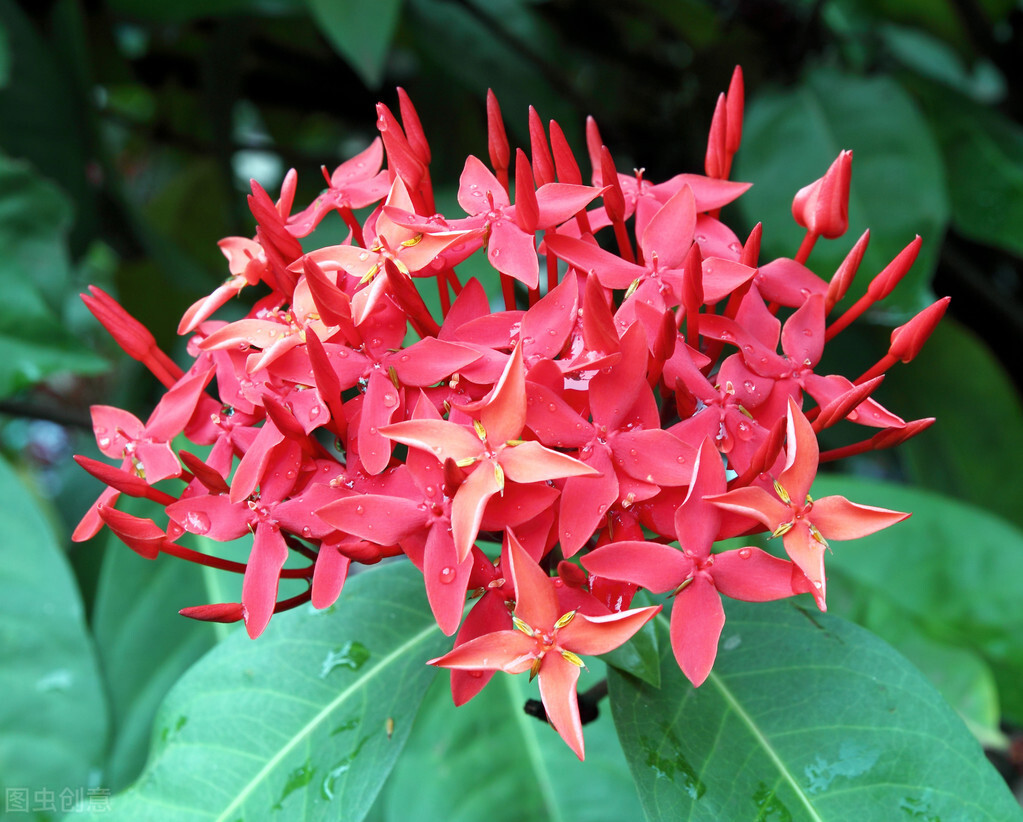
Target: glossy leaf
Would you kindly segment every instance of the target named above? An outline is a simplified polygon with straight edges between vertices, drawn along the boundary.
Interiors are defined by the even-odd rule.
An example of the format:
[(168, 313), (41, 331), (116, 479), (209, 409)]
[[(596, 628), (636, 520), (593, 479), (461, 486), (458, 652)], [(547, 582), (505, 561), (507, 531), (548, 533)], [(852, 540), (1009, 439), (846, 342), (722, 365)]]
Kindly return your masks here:
[(814, 487), (814, 495), (834, 494), (838, 489), (861, 502), (915, 512), (911, 518), (888, 530), (854, 542), (836, 544), (828, 562), (830, 570), (848, 578), (867, 596), (883, 599), (914, 619), (931, 638), (978, 654), (993, 668), (1004, 713), (1015, 721), (1023, 720), (1023, 698), (1018, 687), (1023, 678), (1023, 603), (1019, 595), (1019, 580), (1023, 578), (1023, 532), (982, 509), (927, 491), (843, 476), (820, 478)]
[(25, 808), (40, 812), (22, 818), (47, 819), (42, 805), (33, 801), (36, 791), (47, 789), (56, 797), (62, 790), (83, 791), (90, 783), (90, 774), (101, 765), (107, 733), (107, 708), (92, 644), (86, 628), (82, 605), (72, 572), (53, 534), (50, 521), (8, 463), (0, 457), (0, 497), (4, 502), (4, 514), (0, 522), (0, 689), (0, 788), (29, 791)]
[(96, 814), (97, 821), (131, 820), (258, 819), (278, 811), (282, 818), (359, 820), (365, 815), (403, 746), (422, 697), (436, 671), (423, 663), (443, 651), (449, 642), (434, 624), (417, 572), (406, 562), (374, 568), (350, 580), (338, 604), (322, 612), (308, 606), (277, 616), (256, 643), (239, 630), (217, 646), (178, 682), (157, 713), (153, 753), (139, 781), (126, 793), (112, 798), (110, 811)]
[(834, 272), (857, 238), (869, 227), (872, 238), (849, 298), (863, 294), (870, 279), (919, 233), (925, 242), (916, 263), (886, 304), (908, 312), (924, 307), (948, 215), (942, 159), (927, 124), (905, 92), (894, 81), (883, 77), (867, 79), (821, 70), (809, 75), (806, 82), (790, 89), (760, 94), (751, 100), (744, 123), (743, 145), (736, 158), (735, 178), (755, 183), (738, 205), (750, 223), (763, 222), (762, 261), (795, 255), (805, 232), (791, 218), (792, 195), (822, 175), (843, 148), (854, 150), (848, 232), (836, 241), (819, 240), (808, 262), (825, 280)]
[(811, 604), (731, 602), (715, 669), (701, 688), (693, 689), (683, 677), (669, 652), (662, 659), (662, 686), (659, 690), (612, 671), (609, 681), (613, 714), (648, 820), (708, 820), (737, 819), (836, 820), (872, 818), (880, 807), (905, 818), (1023, 820), (1020, 808), (961, 721), (923, 677), (897, 652), (862, 628), (816, 610)]
[[(641, 811), (605, 700), (600, 703), (601, 716), (584, 726), (587, 758), (581, 763), (552, 728), (523, 711), (527, 698), (539, 699), (536, 685), (527, 684), (527, 676), (498, 674), (476, 698), (457, 708), (452, 705), (448, 677), (440, 675), (432, 688), (408, 744), (370, 818), (375, 822), (471, 822), (484, 818), (491, 822), (516, 822), (526, 819), (586, 822), (597, 819), (641, 819)], [(583, 672), (578, 684), (582, 692), (601, 679), (603, 666), (588, 659), (591, 671)]]

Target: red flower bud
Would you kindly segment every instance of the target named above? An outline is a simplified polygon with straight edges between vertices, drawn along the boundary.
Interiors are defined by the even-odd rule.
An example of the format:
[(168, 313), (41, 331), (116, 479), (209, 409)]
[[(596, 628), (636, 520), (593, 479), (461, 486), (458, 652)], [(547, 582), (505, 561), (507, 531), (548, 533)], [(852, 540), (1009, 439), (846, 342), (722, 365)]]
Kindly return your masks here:
[(815, 235), (833, 239), (843, 235), (848, 227), (848, 204), (851, 173), (852, 151), (844, 150), (832, 164), (824, 176), (801, 189), (795, 196), (793, 201), (792, 212), (797, 223)]

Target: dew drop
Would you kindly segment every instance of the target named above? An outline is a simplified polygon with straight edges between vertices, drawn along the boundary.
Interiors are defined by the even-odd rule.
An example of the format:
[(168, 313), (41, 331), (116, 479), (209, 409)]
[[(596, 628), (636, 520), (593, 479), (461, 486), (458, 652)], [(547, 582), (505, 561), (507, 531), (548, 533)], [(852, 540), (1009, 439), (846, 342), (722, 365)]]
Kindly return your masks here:
[(397, 398), (394, 394), (390, 393), (385, 393), (382, 398), (383, 405), (389, 408), (393, 408), (397, 403)]
[(320, 413), (320, 408), (317, 406), (315, 406), (310, 409), (309, 418), (314, 418), (318, 417)]
[(98, 440), (98, 445), (100, 449), (104, 449), (110, 446), (111, 442), (109, 437), (103, 437)]
[(192, 511), (187, 513), (184, 519), (184, 526), (189, 532), (201, 535), (208, 533), (211, 527), (211, 521), (206, 513), (199, 511)]
[(364, 512), (364, 508), (361, 504), (356, 506), (355, 510), (356, 514), (362, 515)]
[(738, 550), (738, 554), (740, 558), (745, 559), (749, 559), (752, 554), (752, 549), (749, 547), (743, 547)]
[(456, 574), (454, 569), (450, 567), (444, 567), (441, 571), (439, 577), (442, 584), (449, 584), (454, 581)]
[(747, 392), (754, 392), (756, 388), (755, 384), (751, 380), (747, 380), (742, 384)]
[(311, 537), (312, 533), (312, 529), (308, 526), (303, 526), (301, 530), (302, 536), (306, 538)]

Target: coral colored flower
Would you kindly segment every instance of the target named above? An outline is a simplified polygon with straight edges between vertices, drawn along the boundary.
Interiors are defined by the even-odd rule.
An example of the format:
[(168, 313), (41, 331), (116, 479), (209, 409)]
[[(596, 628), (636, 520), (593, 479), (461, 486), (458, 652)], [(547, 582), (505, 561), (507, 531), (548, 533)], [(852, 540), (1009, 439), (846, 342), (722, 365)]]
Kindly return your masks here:
[(428, 661), (431, 665), (464, 670), (499, 670), (512, 674), (530, 671), (531, 678), (539, 677), (541, 698), (549, 721), (580, 759), (584, 759), (584, 742), (575, 688), (583, 662), (580, 655), (597, 655), (609, 652), (629, 639), (661, 610), (660, 606), (640, 608), (599, 617), (590, 617), (577, 611), (559, 613), (554, 581), (541, 570), (509, 531), (508, 572), (515, 588), (516, 600), (513, 619), (514, 629), (489, 633), (463, 644), (441, 657)]
[(747, 601), (767, 601), (793, 596), (793, 565), (755, 547), (745, 547), (716, 554), (710, 553), (721, 526), (721, 511), (706, 500), (725, 489), (725, 468), (711, 440), (706, 440), (699, 451), (687, 497), (675, 513), (675, 530), (681, 551), (663, 544), (640, 541), (611, 542), (583, 557), (583, 566), (597, 576), (634, 583), (656, 593), (674, 592), (670, 624), (670, 636), (674, 654), (683, 673), (698, 687), (708, 676), (715, 660), (718, 641), (725, 619), (720, 594)]
[(775, 495), (758, 486), (737, 488), (722, 494), (708, 496), (707, 500), (724, 509), (756, 519), (771, 530), (772, 536), (781, 536), (786, 552), (814, 587), (812, 592), (821, 610), (826, 610), (824, 556), (828, 539), (845, 540), (866, 536), (907, 518), (910, 514), (857, 504), (837, 495), (814, 500), (808, 494), (817, 471), (819, 454), (817, 440), (810, 423), (791, 399), (788, 408), (786, 458), (784, 469), (774, 482)]

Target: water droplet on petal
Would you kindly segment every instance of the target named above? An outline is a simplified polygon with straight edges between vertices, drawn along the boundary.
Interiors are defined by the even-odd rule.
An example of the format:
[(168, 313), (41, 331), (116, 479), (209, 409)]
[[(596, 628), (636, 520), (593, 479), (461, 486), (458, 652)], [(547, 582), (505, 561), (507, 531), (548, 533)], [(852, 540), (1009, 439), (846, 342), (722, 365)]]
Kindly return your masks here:
[(738, 550), (738, 554), (740, 558), (745, 559), (749, 559), (752, 554), (752, 549), (749, 547), (743, 547)]
[(211, 522), (208, 515), (200, 511), (192, 511), (187, 513), (184, 519), (184, 526), (189, 532), (201, 535), (207, 534), (211, 527)]
[(446, 567), (441, 570), (439, 578), (443, 584), (449, 584), (454, 581), (456, 574), (454, 569), (450, 567)]
[(356, 514), (362, 515), (364, 512), (365, 508), (361, 504), (356, 506), (355, 510)]
[(383, 405), (389, 408), (393, 408), (397, 403), (397, 398), (394, 394), (390, 393), (385, 393), (382, 398)]

